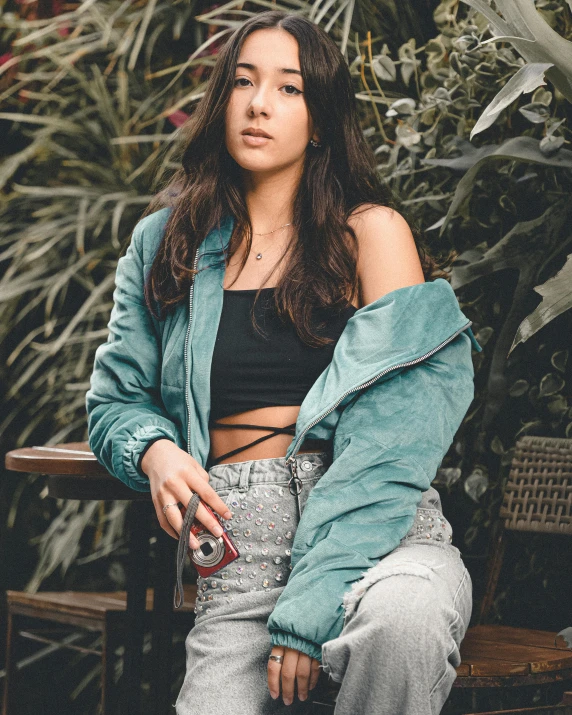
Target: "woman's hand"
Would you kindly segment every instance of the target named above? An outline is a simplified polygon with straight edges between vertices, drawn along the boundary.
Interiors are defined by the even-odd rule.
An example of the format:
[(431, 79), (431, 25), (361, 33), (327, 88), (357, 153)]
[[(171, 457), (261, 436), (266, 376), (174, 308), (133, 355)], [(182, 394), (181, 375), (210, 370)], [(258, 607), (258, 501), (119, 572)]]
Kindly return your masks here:
[[(201, 499), (214, 511), (226, 519), (230, 519), (231, 515), (226, 504), (208, 483), (209, 475), (194, 458), (169, 439), (160, 439), (151, 445), (141, 461), (141, 469), (149, 477), (152, 498), (160, 525), (169, 535), (178, 540), (182, 528), (184, 513), (193, 493), (198, 493)], [(203, 504), (199, 504), (195, 518), (218, 538), (224, 531), (218, 520), (210, 515)], [(194, 549), (200, 548), (198, 540), (191, 532), (190, 537), (190, 547)], [(178, 504), (183, 503), (183, 514), (179, 508), (169, 508), (163, 514), (163, 509), (166, 504)]]
[(280, 676), (282, 680), (282, 692), (284, 703), (289, 706), (294, 700), (294, 683), (297, 678), (297, 690), (299, 700), (304, 701), (308, 696), (308, 690), (312, 690), (317, 684), (320, 671), (320, 661), (313, 658), (297, 650), (280, 646), (274, 646), (270, 655), (283, 655), (284, 659), (281, 663), (274, 660), (268, 659), (268, 685), (271, 696), (275, 699), (279, 696), (280, 688)]

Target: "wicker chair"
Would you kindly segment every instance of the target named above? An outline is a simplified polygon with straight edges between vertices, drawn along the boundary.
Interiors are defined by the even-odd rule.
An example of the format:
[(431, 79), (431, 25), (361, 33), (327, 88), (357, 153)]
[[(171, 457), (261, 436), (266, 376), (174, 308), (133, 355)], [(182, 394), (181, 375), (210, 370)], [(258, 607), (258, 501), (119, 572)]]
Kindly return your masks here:
[[(450, 699), (456, 698), (456, 689), (471, 689), (474, 709), (478, 688), (511, 689), (570, 681), (572, 687), (572, 649), (567, 648), (564, 639), (551, 632), (487, 624), (503, 560), (507, 533), (514, 531), (572, 536), (572, 439), (524, 436), (517, 442), (498, 519), (493, 528), (487, 566), (486, 589), (478, 614), (472, 613), (476, 624), (468, 629), (460, 649), (462, 661), (458, 668)], [(483, 715), (534, 713), (572, 715), (572, 691), (566, 692), (558, 705), (512, 709), (478, 714)], [(321, 692), (315, 699), (316, 713), (332, 713), (340, 685), (330, 680), (325, 694)], [(572, 618), (563, 627), (572, 626)]]

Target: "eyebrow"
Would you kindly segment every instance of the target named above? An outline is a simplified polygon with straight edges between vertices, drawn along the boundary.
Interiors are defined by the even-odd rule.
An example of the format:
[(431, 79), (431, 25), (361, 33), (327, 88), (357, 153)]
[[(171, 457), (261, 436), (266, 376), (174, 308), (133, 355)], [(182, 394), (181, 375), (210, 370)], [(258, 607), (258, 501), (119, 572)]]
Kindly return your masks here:
[[(283, 74), (297, 74), (303, 76), (300, 70), (289, 68), (280, 68), (278, 71)], [(235, 66), (245, 68), (254, 71), (258, 70), (256, 66), (250, 63), (240, 62)]]

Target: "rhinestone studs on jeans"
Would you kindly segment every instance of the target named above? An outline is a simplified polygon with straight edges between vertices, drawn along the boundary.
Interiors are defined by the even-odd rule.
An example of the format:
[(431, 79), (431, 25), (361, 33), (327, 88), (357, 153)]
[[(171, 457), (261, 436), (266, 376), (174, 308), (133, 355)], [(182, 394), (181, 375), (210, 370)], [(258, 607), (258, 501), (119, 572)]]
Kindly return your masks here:
[(402, 541), (409, 540), (422, 541), (452, 542), (452, 528), (449, 522), (439, 511), (434, 509), (426, 510), (420, 508), (417, 511), (413, 526)]
[(197, 577), (198, 597), (194, 613), (208, 613), (210, 609), (209, 601), (232, 602), (233, 594), (261, 590), (268, 591), (275, 587), (286, 585), (291, 567), (291, 546), (295, 531), (294, 517), (295, 511), (295, 502), (287, 489), (277, 484), (259, 484), (240, 494), (240, 499), (233, 497), (229, 503), (232, 518), (222, 522), (240, 552), (240, 557), (220, 571), (207, 578)]

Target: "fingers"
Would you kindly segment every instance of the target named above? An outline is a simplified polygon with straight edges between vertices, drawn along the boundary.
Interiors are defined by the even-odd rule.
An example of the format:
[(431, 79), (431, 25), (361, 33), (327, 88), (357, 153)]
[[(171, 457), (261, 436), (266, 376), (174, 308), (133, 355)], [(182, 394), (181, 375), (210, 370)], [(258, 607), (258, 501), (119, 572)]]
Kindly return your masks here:
[[(183, 506), (175, 512), (172, 508), (167, 511), (169, 515), (169, 522), (177, 534), (176, 538), (179, 539), (182, 529), (184, 517), (187, 509)], [(189, 534), (189, 546), (193, 549), (199, 549), (200, 544), (196, 536), (191, 531)]]
[[(278, 698), (280, 690), (280, 675), (282, 668), (282, 663), (269, 659), (267, 669), (268, 681), (268, 685), (271, 696), (274, 699)], [(274, 646), (271, 651), (271, 655), (284, 655), (284, 647)]]
[[(224, 501), (208, 483), (197, 483), (192, 487), (192, 491), (181, 486), (179, 481), (176, 491), (179, 492), (180, 502), (181, 500), (186, 507), (194, 491), (198, 493), (202, 501), (206, 503), (215, 512), (226, 519), (230, 519), (230, 512), (228, 507)], [(202, 504), (198, 508), (196, 518), (210, 530), (214, 527), (218, 520), (210, 516)]]
[[(196, 512), (195, 518), (206, 528), (217, 537), (221, 535), (223, 531), (221, 526), (217, 519), (208, 514), (202, 505), (199, 505)], [(181, 533), (184, 519), (186, 512), (186, 507), (183, 506), (177, 513), (173, 510), (168, 510), (168, 512), (172, 512), (169, 516), (169, 521), (179, 536)], [(200, 547), (200, 542), (194, 534), (190, 531), (189, 538), (189, 544), (192, 549), (196, 549)]]
[[(169, 535), (178, 540), (181, 531), (185, 510), (194, 492), (198, 493), (201, 500), (196, 513), (196, 518), (205, 528), (218, 537), (224, 532), (216, 515), (228, 520), (233, 516), (224, 501), (209, 484), (210, 475), (192, 456), (185, 453), (167, 440), (158, 440), (164, 444), (170, 444), (174, 451), (174, 458), (161, 470), (153, 469), (150, 479), (152, 498), (160, 525)], [(198, 541), (192, 534), (189, 538), (189, 544), (194, 550), (200, 546)], [(163, 510), (168, 504), (172, 505), (164, 513)], [(178, 505), (182, 505), (184, 511), (182, 515)], [(215, 513), (211, 515), (205, 505)]]
[(296, 677), (298, 697), (300, 701), (304, 701), (308, 698), (308, 693), (311, 670), (311, 660), (310, 656), (298, 652), (299, 654), (296, 671)]
[(157, 503), (156, 499), (153, 500), (156, 512), (157, 518), (162, 529), (170, 536), (171, 536), (178, 541), (179, 536), (178, 532), (172, 526), (167, 516), (169, 512), (175, 510), (178, 515), (180, 515), (180, 511), (178, 506), (171, 506), (163, 512), (163, 508), (168, 504), (176, 504), (177, 501), (174, 497), (166, 500), (163, 505)]
[(275, 700), (279, 694), (279, 684), (282, 683), (282, 695), (285, 705), (290, 705), (294, 699), (295, 682), (297, 683), (298, 697), (302, 702), (308, 698), (308, 688), (311, 670), (311, 658), (305, 654), (293, 649), (274, 646), (270, 655), (284, 655), (283, 662), (279, 663), (269, 659), (268, 664), (268, 684), (271, 695)]
[[(203, 503), (199, 503), (195, 516), (196, 520), (207, 530), (211, 532), (217, 538), (221, 536), (224, 530), (220, 522), (216, 516), (210, 513)], [(186, 508), (184, 505), (181, 510), (167, 509), (167, 518), (169, 523), (177, 534), (181, 534), (184, 517), (186, 513)], [(189, 536), (189, 544), (191, 548), (195, 549), (199, 548), (199, 542), (196, 536), (191, 533)], [(188, 504), (192, 496), (193, 492), (187, 489), (187, 495), (183, 496), (180, 500), (183, 504)], [(224, 502), (211, 488), (216, 497), (223, 505), (221, 512), (224, 514), (228, 512), (228, 508)]]
[(267, 669), (269, 691), (274, 700), (280, 695), (280, 681), (282, 685), (282, 694), (285, 705), (290, 705), (294, 699), (294, 690), (296, 681), (299, 701), (305, 701), (308, 697), (308, 691), (316, 686), (320, 671), (320, 664), (318, 660), (296, 650), (280, 646), (273, 646), (271, 655), (283, 655), (282, 663), (269, 659)]
[(320, 674), (320, 668), (321, 664), (319, 660), (312, 658), (311, 661), (311, 673), (310, 677), (309, 690), (313, 690), (316, 686), (318, 682)]
[[(205, 508), (204, 504), (199, 504), (196, 514), (196, 517), (201, 524), (217, 537), (220, 537), (224, 531), (218, 518), (214, 516)], [(225, 504), (224, 511), (228, 510)]]
[[(163, 488), (155, 495), (154, 502), (159, 502), (155, 506), (158, 519), (163, 529), (177, 540), (182, 530), (183, 520), (186, 512), (186, 508), (194, 492), (198, 493), (202, 501), (198, 506), (195, 516), (196, 520), (217, 538), (222, 535), (223, 529), (216, 514), (220, 514), (226, 519), (230, 519), (232, 515), (224, 501), (208, 483), (208, 473), (202, 470), (206, 475), (207, 479), (201, 482), (194, 480), (192, 489), (180, 478), (165, 481)], [(193, 549), (199, 548), (199, 540), (191, 533), (189, 539), (189, 546)], [(181, 508), (169, 507), (163, 515), (163, 507), (168, 503), (182, 504)], [(202, 502), (204, 501), (215, 514), (211, 514)]]
[(289, 705), (293, 702), (296, 672), (297, 665), (300, 652), (286, 647), (282, 667), (281, 675), (282, 691), (282, 697), (285, 705)]

